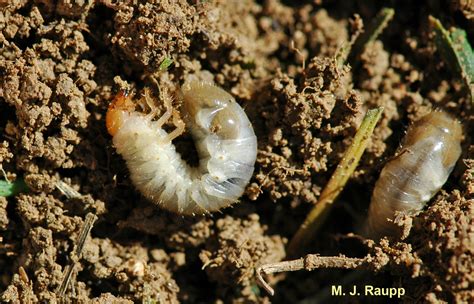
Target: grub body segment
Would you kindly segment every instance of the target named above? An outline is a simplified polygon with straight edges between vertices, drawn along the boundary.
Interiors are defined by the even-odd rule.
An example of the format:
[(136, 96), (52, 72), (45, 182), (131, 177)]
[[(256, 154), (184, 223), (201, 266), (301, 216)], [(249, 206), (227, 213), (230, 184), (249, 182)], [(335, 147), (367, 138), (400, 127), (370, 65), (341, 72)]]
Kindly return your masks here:
[[(163, 129), (160, 120), (156, 121), (149, 116), (117, 105), (109, 107), (107, 123), (108, 130), (113, 130), (113, 143), (118, 153), (125, 159), (133, 184), (144, 196), (154, 203), (170, 211), (187, 215), (202, 214), (217, 211), (238, 201), (253, 174), (257, 151), (257, 140), (251, 124), (244, 111), (237, 103), (233, 97), (222, 89), (212, 84), (194, 81), (183, 85), (181, 92), (185, 122), (193, 138), (199, 157), (199, 167), (191, 167), (182, 158), (168, 138), (169, 134)], [(120, 96), (115, 100), (127, 105)]]
[(462, 128), (460, 123), (444, 112), (434, 111), (414, 123), (408, 130), (403, 143), (398, 151), (398, 155), (384, 167), (375, 186), (372, 197), (367, 220), (364, 229), (364, 235), (376, 239), (386, 236), (396, 236), (399, 232), (399, 228), (393, 222), (398, 212), (413, 215), (421, 211), (429, 200), (441, 189), (452, 171), (461, 153)]

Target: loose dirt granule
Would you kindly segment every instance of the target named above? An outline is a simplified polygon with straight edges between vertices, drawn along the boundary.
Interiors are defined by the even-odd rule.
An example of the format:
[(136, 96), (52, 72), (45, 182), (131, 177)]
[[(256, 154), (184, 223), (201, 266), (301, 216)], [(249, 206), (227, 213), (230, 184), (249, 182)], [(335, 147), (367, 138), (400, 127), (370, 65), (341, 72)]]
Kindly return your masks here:
[(178, 303), (177, 295), (179, 288), (176, 284), (167, 268), (166, 262), (170, 259), (163, 258), (165, 264), (161, 261), (149, 260), (150, 253), (148, 249), (138, 244), (133, 244), (126, 246), (120, 245), (107, 239), (92, 239), (84, 249), (83, 257), (90, 271), (91, 278), (97, 282), (101, 282), (101, 286), (96, 286), (96, 288), (103, 288), (108, 285), (115, 286), (114, 289), (120, 290), (122, 297), (135, 301), (154, 301), (158, 303)]
[[(257, 301), (255, 289), (259, 290), (254, 280), (254, 271), (257, 266), (273, 261), (279, 261), (285, 256), (284, 241), (280, 236), (269, 236), (265, 235), (266, 227), (262, 227), (259, 222), (259, 216), (256, 214), (250, 214), (247, 219), (235, 219), (229, 216), (223, 218), (216, 221), (216, 234), (207, 239), (205, 247), (199, 255), (200, 258), (203, 263), (203, 268), (206, 272), (211, 280), (240, 294), (249, 300)], [(234, 285), (238, 282), (238, 286)]]

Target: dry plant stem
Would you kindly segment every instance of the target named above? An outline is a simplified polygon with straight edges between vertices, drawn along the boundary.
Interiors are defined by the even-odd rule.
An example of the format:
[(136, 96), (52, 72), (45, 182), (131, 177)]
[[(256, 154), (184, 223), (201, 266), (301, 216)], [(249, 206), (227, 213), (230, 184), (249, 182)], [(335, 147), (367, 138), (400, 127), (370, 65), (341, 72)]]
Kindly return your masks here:
[(69, 199), (76, 198), (78, 198), (82, 196), (81, 194), (66, 183), (62, 181), (58, 181), (55, 185), (58, 190)]
[(66, 266), (64, 271), (65, 275), (58, 289), (58, 296), (63, 297), (68, 286), (70, 282), (71, 276), (75, 266), (81, 254), (84, 247), (85, 242), (92, 228), (94, 223), (97, 219), (97, 216), (89, 212), (86, 216), (83, 226), (76, 244), (70, 264)]
[(348, 61), (355, 69), (358, 63), (359, 63), (358, 59), (368, 44), (376, 40), (391, 20), (395, 13), (394, 9), (390, 8), (382, 8), (366, 29), (363, 34), (359, 35), (351, 49), (350, 53), (348, 57)]
[(336, 198), (343, 189), (345, 185), (357, 166), (361, 156), (368, 144), (370, 138), (377, 123), (380, 118), (383, 111), (383, 107), (369, 110), (365, 116), (354, 138), (353, 142), (347, 150), (328, 183), (322, 192), (320, 198), (296, 233), (293, 237), (289, 245), (288, 252), (289, 256), (293, 256), (308, 243), (313, 239), (317, 231), (325, 221)]
[(367, 262), (370, 257), (362, 258), (348, 258), (344, 256), (334, 257), (335, 256), (322, 257), (317, 254), (309, 254), (299, 259), (268, 264), (263, 265), (257, 268), (256, 273), (258, 282), (270, 295), (274, 296), (274, 291), (264, 279), (263, 280), (262, 274), (266, 275), (275, 273), (284, 272), (303, 270), (311, 271), (315, 269), (324, 268), (332, 268), (355, 269)]

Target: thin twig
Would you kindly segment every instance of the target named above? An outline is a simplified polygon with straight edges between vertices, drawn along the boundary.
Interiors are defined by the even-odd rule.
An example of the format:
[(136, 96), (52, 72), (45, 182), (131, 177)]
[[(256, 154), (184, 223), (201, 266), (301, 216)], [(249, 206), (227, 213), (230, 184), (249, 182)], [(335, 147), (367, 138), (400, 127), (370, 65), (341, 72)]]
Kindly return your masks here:
[(299, 259), (274, 263), (266, 264), (261, 266), (256, 269), (256, 273), (257, 281), (270, 295), (274, 296), (274, 289), (263, 279), (262, 274), (267, 275), (282, 272), (286, 272), (304, 270), (311, 271), (315, 269), (326, 268), (356, 269), (367, 263), (371, 259), (370, 255), (364, 258), (349, 258), (342, 255), (340, 256), (326, 256), (322, 257), (317, 254), (309, 254)]
[(75, 266), (79, 259), (85, 244), (85, 242), (92, 228), (94, 223), (97, 219), (97, 216), (91, 213), (87, 213), (84, 224), (79, 235), (75, 249), (71, 258), (71, 262), (66, 266), (64, 271), (65, 275), (58, 289), (58, 296), (63, 297), (67, 289)]

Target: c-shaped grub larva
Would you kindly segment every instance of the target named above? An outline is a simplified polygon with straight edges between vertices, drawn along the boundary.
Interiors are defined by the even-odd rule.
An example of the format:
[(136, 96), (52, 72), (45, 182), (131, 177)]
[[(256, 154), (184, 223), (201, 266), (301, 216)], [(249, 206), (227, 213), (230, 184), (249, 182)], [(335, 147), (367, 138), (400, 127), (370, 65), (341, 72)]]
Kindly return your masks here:
[[(108, 132), (113, 136), (113, 143), (117, 151), (126, 161), (133, 184), (150, 201), (170, 211), (188, 215), (212, 212), (228, 206), (236, 202), (242, 194), (253, 173), (257, 150), (257, 140), (248, 117), (232, 96), (222, 89), (212, 84), (194, 81), (183, 84), (181, 92), (185, 122), (193, 138), (199, 157), (199, 167), (191, 167), (180, 157), (171, 141), (184, 131), (184, 124), (175, 116), (169, 98), (164, 98), (166, 112), (156, 121), (154, 111), (147, 115), (135, 111), (135, 106), (130, 97), (124, 92), (119, 93), (110, 105), (106, 115), (106, 124)], [(169, 135), (162, 127), (171, 116), (176, 127)], [(152, 106), (153, 101), (145, 88), (145, 101)]]
[(375, 239), (390, 235), (397, 236), (399, 229), (393, 222), (397, 211), (409, 214), (415, 214), (423, 209), (425, 205), (444, 184), (452, 171), (461, 153), (462, 128), (460, 123), (444, 112), (434, 111), (414, 123), (408, 130), (398, 154), (395, 158), (386, 164), (382, 171), (374, 189), (365, 228), (365, 234)]

